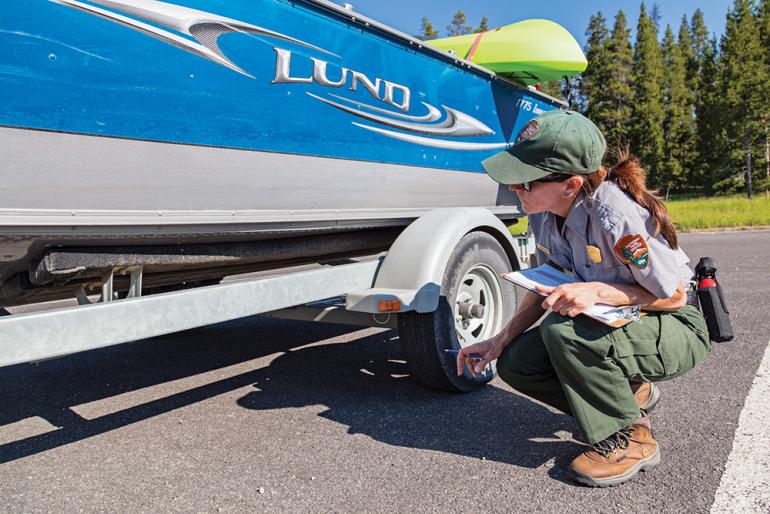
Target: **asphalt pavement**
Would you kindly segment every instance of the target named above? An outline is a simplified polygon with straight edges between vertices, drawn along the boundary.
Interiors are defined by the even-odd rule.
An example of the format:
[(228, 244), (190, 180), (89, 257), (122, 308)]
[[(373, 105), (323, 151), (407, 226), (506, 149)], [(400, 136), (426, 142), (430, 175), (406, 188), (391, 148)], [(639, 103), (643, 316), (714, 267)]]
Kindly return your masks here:
[(401, 353), (396, 332), (253, 317), (172, 335), (79, 354), (55, 360), (0, 369), (0, 510), (6, 512), (97, 511), (150, 512), (708, 512), (715, 500), (741, 412), (770, 337), (770, 231), (683, 234), (680, 242), (693, 260), (706, 254), (717, 258), (720, 280), (728, 294), (736, 340), (715, 346), (707, 362), (689, 374), (661, 385), (664, 398), (653, 414), (653, 428), (664, 458), (660, 466), (621, 486), (602, 490), (576, 486), (567, 479), (564, 468), (582, 449), (571, 436), (577, 425), (568, 417), (518, 395), (499, 379), (471, 394), (451, 394), (429, 390), (412, 381)]

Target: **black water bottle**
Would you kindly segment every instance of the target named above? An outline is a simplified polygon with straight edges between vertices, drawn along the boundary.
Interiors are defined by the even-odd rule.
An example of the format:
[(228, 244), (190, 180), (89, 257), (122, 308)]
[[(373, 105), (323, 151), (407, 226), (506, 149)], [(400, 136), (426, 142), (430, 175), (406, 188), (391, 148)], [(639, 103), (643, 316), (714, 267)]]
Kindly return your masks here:
[(729, 317), (729, 313), (722, 289), (716, 279), (716, 263), (712, 257), (703, 257), (699, 262), (695, 269), (698, 281), (697, 292), (702, 311), (708, 327), (710, 339), (715, 342), (724, 342), (732, 340), (734, 336), (733, 331)]

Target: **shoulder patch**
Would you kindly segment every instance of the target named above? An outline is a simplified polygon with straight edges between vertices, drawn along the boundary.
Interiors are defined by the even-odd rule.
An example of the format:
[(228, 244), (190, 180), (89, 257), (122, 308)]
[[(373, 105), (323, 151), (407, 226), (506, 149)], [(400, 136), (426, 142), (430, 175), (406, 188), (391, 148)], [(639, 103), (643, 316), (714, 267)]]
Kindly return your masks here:
[(626, 234), (614, 245), (614, 250), (620, 259), (627, 264), (633, 265), (639, 269), (646, 269), (649, 264), (649, 250), (644, 238), (638, 234)]

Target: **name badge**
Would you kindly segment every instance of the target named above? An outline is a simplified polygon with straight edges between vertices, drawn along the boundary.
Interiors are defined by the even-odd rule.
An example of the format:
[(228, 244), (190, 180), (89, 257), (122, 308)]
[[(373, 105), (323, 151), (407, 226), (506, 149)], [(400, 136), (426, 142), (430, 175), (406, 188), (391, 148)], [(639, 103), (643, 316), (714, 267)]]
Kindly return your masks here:
[(536, 247), (541, 251), (548, 255), (551, 255), (551, 253), (550, 249), (539, 243), (536, 243)]

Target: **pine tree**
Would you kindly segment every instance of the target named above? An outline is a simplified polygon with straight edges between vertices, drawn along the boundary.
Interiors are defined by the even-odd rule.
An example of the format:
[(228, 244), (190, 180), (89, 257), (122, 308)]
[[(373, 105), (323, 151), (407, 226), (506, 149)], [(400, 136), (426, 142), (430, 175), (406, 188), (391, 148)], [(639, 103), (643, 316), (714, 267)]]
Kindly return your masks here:
[(466, 24), (466, 16), (462, 10), (458, 10), (454, 15), (452, 20), (447, 27), (447, 31), (449, 36), (458, 36), (470, 33), (473, 31), (472, 27)]
[(682, 182), (677, 186), (690, 189), (697, 186), (696, 175), (698, 157), (697, 146), (697, 110), (698, 92), (700, 88), (700, 66), (696, 56), (694, 45), (694, 39), (686, 16), (682, 16), (677, 39), (677, 46), (682, 62), (684, 77), (684, 109), (687, 115), (683, 120), (682, 147), (684, 151), (682, 162), (683, 171)]
[(579, 110), (592, 119), (598, 118), (600, 110), (600, 98), (601, 90), (606, 79), (606, 44), (608, 37), (608, 32), (605, 19), (600, 11), (591, 16), (586, 33), (587, 40), (584, 50), (588, 63), (586, 69), (582, 74), (580, 81), (580, 91)]
[(691, 42), (691, 59), (688, 65), (688, 83), (693, 93), (696, 117), (696, 159), (692, 166), (690, 181), (693, 186), (698, 186), (710, 193), (714, 192), (713, 186), (717, 177), (725, 167), (725, 139), (721, 121), (722, 100), (720, 92), (717, 40), (709, 35), (709, 31), (705, 24), (702, 11), (698, 8), (690, 18), (689, 38)]
[[(766, 51), (761, 44), (759, 23), (752, 10), (753, 0), (735, 0), (733, 7), (728, 13), (725, 33), (721, 41), (721, 91), (724, 104), (723, 121), (730, 146), (729, 157), (733, 168), (732, 173), (743, 175), (746, 194), (750, 198), (753, 194), (753, 181), (758, 177), (756, 161), (762, 161), (764, 156), (764, 120), (767, 114), (765, 94), (768, 76), (766, 57)], [(729, 188), (729, 176), (728, 180), (719, 185), (721, 190)]]
[(631, 146), (648, 170), (648, 183), (655, 186), (661, 186), (661, 163), (663, 156), (663, 131), (662, 126), (664, 119), (663, 96), (662, 90), (663, 80), (663, 64), (662, 53), (653, 21), (647, 14), (645, 5), (642, 1), (637, 28), (635, 51), (633, 62), (634, 74), (633, 80), (635, 96), (630, 132)]
[(664, 101), (665, 105), (664, 130), (664, 158), (660, 172), (660, 181), (667, 198), (671, 189), (679, 189), (684, 185), (686, 172), (693, 149), (691, 126), (692, 124), (691, 95), (686, 83), (687, 73), (685, 58), (670, 26), (667, 26), (663, 43), (663, 51), (665, 68), (664, 79)]
[(680, 52), (685, 62), (686, 68), (686, 81), (687, 85), (694, 93), (697, 88), (698, 76), (698, 63), (696, 59), (693, 36), (691, 32), (687, 16), (683, 15), (681, 19), (677, 40)]
[(723, 110), (720, 80), (720, 70), (718, 60), (718, 52), (716, 39), (710, 38), (700, 60), (700, 78), (697, 99), (696, 145), (698, 157), (692, 176), (693, 183), (703, 187), (710, 195), (715, 192), (715, 184), (727, 166), (726, 150), (727, 146), (726, 135), (722, 124)]
[(483, 16), (481, 20), (480, 24), (474, 31), (474, 33), (479, 33), (484, 32), (489, 30), (488, 24), (488, 20), (486, 16)]
[(652, 23), (656, 35), (660, 33), (660, 21), (662, 17), (660, 10), (660, 6), (655, 2), (652, 7), (649, 17)]
[(632, 73), (633, 52), (629, 39), (630, 31), (627, 27), (627, 20), (623, 11), (619, 10), (615, 18), (612, 32), (605, 44), (605, 54), (607, 61), (605, 65), (606, 81), (601, 89), (601, 94), (603, 106), (602, 115), (598, 120), (606, 138), (609, 143), (618, 147), (625, 146), (629, 143), (628, 132), (628, 126), (631, 118), (634, 92), (631, 85)]
[[(765, 53), (765, 64), (770, 71), (770, 0), (759, 0), (758, 16), (760, 36)], [(770, 187), (770, 114), (766, 113), (763, 120), (764, 130), (763, 134), (765, 147), (764, 158), (765, 175), (762, 181), (756, 189), (764, 189), (766, 193)], [(766, 99), (770, 93), (770, 86), (766, 86), (764, 94)]]
[(691, 46), (690, 59), (688, 63), (688, 79), (694, 92), (696, 104), (699, 102), (699, 97), (703, 82), (702, 77), (705, 64), (706, 66), (707, 53), (712, 59), (716, 56), (713, 51), (714, 40), (710, 35), (704, 21), (703, 14), (700, 9), (696, 9), (690, 20), (689, 38)]
[(427, 17), (423, 17), (421, 21), (421, 25), (420, 32), (419, 36), (424, 40), (428, 40), (436, 38), (439, 34), (437, 30), (435, 30), (432, 24)]
[(759, 24), (760, 36), (763, 48), (765, 49), (766, 56), (766, 60), (770, 61), (770, 0), (760, 0), (757, 9), (757, 15)]
[[(714, 81), (719, 79), (714, 75), (717, 55), (715, 38), (709, 34), (709, 31), (705, 24), (702, 11), (697, 8), (691, 18), (688, 32), (686, 37), (680, 30), (680, 47), (689, 42), (690, 46), (690, 51), (683, 50), (687, 56), (687, 66), (688, 86), (692, 92), (696, 124), (696, 133), (700, 115), (700, 109), (704, 105), (703, 92), (706, 88), (714, 88)], [(706, 68), (710, 68), (708, 80), (706, 77), (707, 73)], [(694, 159), (698, 161), (699, 157)]]

